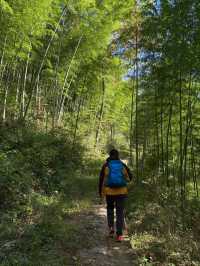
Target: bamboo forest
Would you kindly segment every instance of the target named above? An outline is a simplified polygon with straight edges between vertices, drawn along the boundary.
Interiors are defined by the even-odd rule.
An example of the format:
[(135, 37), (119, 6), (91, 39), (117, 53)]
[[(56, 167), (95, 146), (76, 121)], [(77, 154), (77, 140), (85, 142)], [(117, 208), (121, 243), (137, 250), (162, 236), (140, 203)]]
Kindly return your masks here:
[[(7, 266), (135, 266), (200, 266), (200, 104), (200, 0), (8, 0), (0, 0), (0, 218), (0, 266)], [(116, 236), (110, 237), (107, 223), (115, 213), (109, 212), (108, 193), (105, 198), (98, 190), (104, 168), (109, 169), (108, 179), (112, 177), (111, 156), (113, 150), (119, 152), (120, 164), (133, 179), (125, 185), (129, 196), (123, 195), (126, 203), (122, 210), (123, 234), (117, 233), (122, 238), (116, 240)], [(120, 217), (118, 204), (116, 199), (116, 230), (119, 230)], [(122, 189), (113, 187), (110, 191), (116, 191)]]

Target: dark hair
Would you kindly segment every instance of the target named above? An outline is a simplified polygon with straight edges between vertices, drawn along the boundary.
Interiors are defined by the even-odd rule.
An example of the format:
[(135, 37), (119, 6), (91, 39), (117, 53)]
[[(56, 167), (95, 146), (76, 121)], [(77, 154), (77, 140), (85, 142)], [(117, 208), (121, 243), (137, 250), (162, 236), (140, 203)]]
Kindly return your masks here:
[(111, 161), (112, 160), (118, 160), (119, 158), (119, 153), (116, 149), (112, 149), (109, 153)]

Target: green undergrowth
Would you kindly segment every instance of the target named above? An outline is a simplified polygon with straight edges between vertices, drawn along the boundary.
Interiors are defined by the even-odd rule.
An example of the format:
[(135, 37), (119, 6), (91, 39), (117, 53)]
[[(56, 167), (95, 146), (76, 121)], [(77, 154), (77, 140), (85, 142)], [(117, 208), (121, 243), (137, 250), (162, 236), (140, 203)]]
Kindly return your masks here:
[(31, 128), (16, 128), (7, 129), (1, 129), (0, 134), (1, 145), (0, 156), (1, 163), (0, 174), (0, 266), (24, 265), (22, 266), (39, 265), (70, 265), (75, 250), (85, 243), (80, 243), (79, 238), (80, 229), (76, 218), (79, 213), (83, 212), (90, 207), (96, 198), (97, 186), (97, 179), (93, 170), (100, 163), (99, 160), (93, 160), (87, 159), (87, 154), (83, 147), (79, 143), (73, 148), (64, 132), (56, 132), (48, 134), (36, 131)]
[(188, 197), (184, 202), (184, 207), (180, 200), (180, 196), (176, 193), (165, 188), (159, 188), (149, 183), (144, 183), (137, 186), (133, 186), (130, 190), (127, 215), (129, 224), (129, 230), (131, 237), (131, 244), (138, 256), (138, 265), (154, 265), (171, 266), (180, 265), (185, 266), (192, 265), (196, 266), (200, 265), (200, 246), (199, 242), (200, 224), (200, 199)]

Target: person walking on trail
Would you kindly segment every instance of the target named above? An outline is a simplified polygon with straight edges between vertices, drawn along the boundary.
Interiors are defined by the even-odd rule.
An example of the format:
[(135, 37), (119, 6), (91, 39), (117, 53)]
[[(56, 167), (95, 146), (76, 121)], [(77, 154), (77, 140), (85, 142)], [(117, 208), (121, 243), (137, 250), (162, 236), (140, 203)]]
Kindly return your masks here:
[(132, 175), (128, 167), (121, 161), (119, 157), (119, 153), (116, 149), (112, 149), (109, 154), (110, 155), (106, 162), (102, 167), (100, 174), (99, 181), (99, 194), (101, 198), (105, 196), (107, 205), (107, 219), (109, 230), (109, 236), (113, 237), (115, 233), (114, 222), (114, 209), (116, 209), (116, 231), (117, 241), (123, 241), (123, 228), (125, 223), (124, 216), (125, 202), (128, 194), (127, 183), (132, 180)]

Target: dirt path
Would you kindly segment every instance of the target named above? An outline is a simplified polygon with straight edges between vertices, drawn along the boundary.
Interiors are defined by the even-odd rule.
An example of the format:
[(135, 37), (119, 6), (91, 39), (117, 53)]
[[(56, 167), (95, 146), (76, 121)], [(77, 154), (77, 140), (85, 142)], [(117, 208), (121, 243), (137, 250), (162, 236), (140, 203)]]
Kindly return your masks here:
[(95, 205), (86, 213), (79, 216), (79, 221), (83, 221), (82, 234), (84, 235), (84, 239), (81, 240), (85, 242), (85, 247), (79, 251), (77, 255), (74, 259), (75, 265), (86, 266), (84, 265), (107, 266), (132, 266), (136, 265), (136, 257), (128, 239), (128, 236), (123, 242), (119, 243), (114, 239), (108, 237), (106, 229), (107, 229), (106, 222), (106, 208), (102, 205)]

